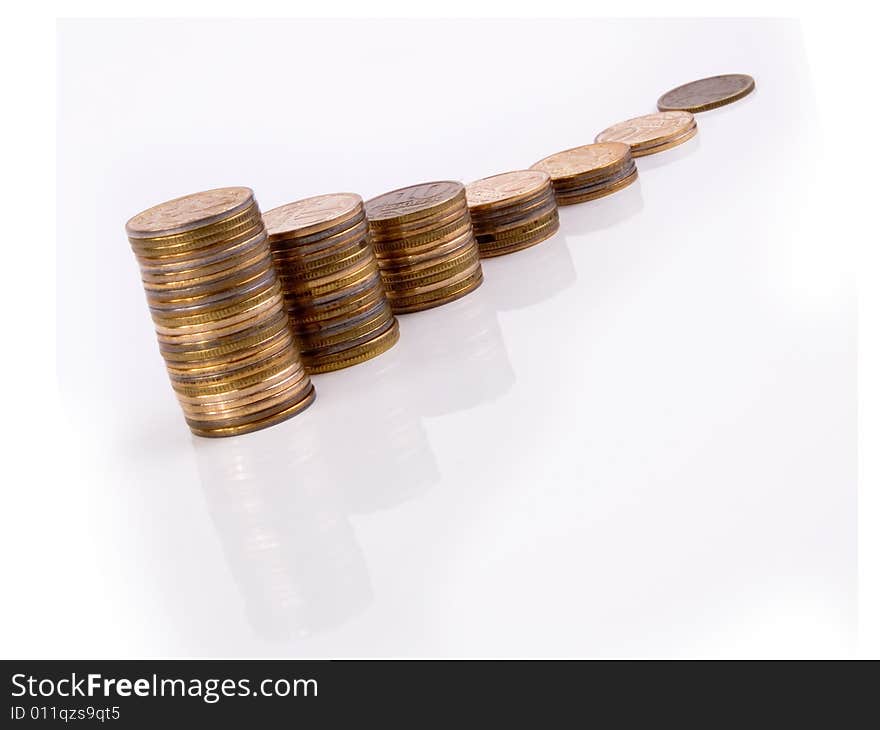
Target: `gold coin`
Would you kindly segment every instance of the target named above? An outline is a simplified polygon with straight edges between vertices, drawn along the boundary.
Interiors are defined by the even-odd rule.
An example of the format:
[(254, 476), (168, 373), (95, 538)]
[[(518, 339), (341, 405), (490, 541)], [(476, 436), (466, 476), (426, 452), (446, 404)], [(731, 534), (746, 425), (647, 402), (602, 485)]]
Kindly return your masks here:
[(549, 174), (555, 189), (561, 182), (582, 185), (589, 181), (602, 179), (614, 173), (628, 164), (631, 158), (631, 152), (628, 145), (620, 142), (604, 142), (581, 146), (559, 152), (545, 158), (532, 165), (531, 169), (541, 170)]
[(257, 417), (247, 419), (243, 424), (231, 426), (218, 426), (210, 423), (204, 424), (196, 420), (187, 418), (187, 422), (192, 432), (196, 435), (206, 437), (226, 437), (240, 435), (259, 430), (287, 420), (308, 408), (315, 400), (315, 388), (311, 385), (301, 398), (282, 408), (267, 409), (267, 412), (260, 412)]
[(483, 283), (482, 269), (477, 269), (474, 273), (455, 283), (429, 293), (406, 297), (394, 302), (392, 306), (395, 314), (403, 314), (422, 311), (447, 304), (457, 300), (476, 290)]
[(633, 183), (638, 177), (638, 172), (634, 165), (629, 173), (607, 184), (590, 186), (580, 190), (567, 191), (564, 193), (557, 193), (556, 198), (558, 205), (563, 206), (570, 205), (597, 199), (609, 195), (622, 189)]
[(446, 206), (453, 205), (464, 198), (464, 187), (460, 182), (448, 181), (441, 181), (414, 185), (392, 191), (368, 200), (364, 206), (371, 226), (392, 220), (400, 223), (439, 213)]
[(615, 141), (630, 145), (632, 157), (637, 157), (655, 153), (682, 143), (695, 135), (697, 130), (696, 122), (692, 113), (685, 111), (663, 111), (627, 120), (614, 125), (596, 135), (596, 143)]
[(131, 218), (126, 224), (126, 231), (130, 238), (147, 238), (164, 236), (191, 231), (222, 220), (254, 205), (253, 191), (245, 187), (228, 187), (201, 192), (180, 197), (152, 207)]
[(755, 81), (751, 76), (744, 74), (725, 74), (702, 79), (684, 84), (663, 94), (657, 102), (658, 109), (662, 111), (680, 110), (695, 113), (702, 112), (729, 104), (742, 98), (751, 93), (755, 87)]
[(269, 237), (303, 237), (321, 232), (354, 218), (362, 213), (363, 205), (361, 197), (353, 193), (338, 193), (317, 196), (293, 202), (270, 210), (262, 215)]
[(306, 366), (308, 373), (321, 373), (333, 371), (349, 367), (369, 360), (389, 350), (399, 339), (399, 326), (395, 318), (391, 327), (382, 334), (366, 343), (359, 346), (338, 352), (329, 357), (317, 358), (309, 358)]
[(550, 186), (550, 176), (543, 170), (516, 171), (498, 174), (469, 183), (466, 187), (466, 198), (471, 215), (526, 202), (544, 193)]

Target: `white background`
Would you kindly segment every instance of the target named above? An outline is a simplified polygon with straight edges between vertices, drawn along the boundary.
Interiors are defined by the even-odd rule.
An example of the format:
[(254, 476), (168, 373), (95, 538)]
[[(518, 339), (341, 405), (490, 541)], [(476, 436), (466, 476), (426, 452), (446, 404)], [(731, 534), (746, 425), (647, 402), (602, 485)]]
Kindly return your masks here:
[[(817, 163), (817, 108), (798, 24), (778, 21), (566, 21), (552, 22), (72, 22), (58, 27), (58, 369), (70, 440), (69, 482), (46, 488), (46, 516), (64, 511), (64, 527), (47, 536), (32, 519), (12, 524), (29, 597), (12, 611), (40, 630), (9, 631), (9, 654), (147, 656), (641, 656), (849, 654), (857, 625), (855, 299), (845, 242), (835, 239), (823, 194), (829, 180)], [(611, 122), (652, 110), (659, 93), (686, 80), (729, 70), (754, 74), (759, 90), (741, 103), (699, 116), (700, 134), (681, 148), (639, 160), (640, 183), (612, 197), (562, 210), (562, 233), (533, 249), (486, 263), (484, 287), (456, 304), (401, 319), (402, 342), (375, 362), (316, 379), (316, 406), (285, 425), (239, 439), (209, 442), (189, 436), (167, 383), (122, 225), (128, 216), (160, 200), (211, 186), (250, 184), (264, 208), (313, 194), (351, 189), (367, 197), (414, 181), (468, 179), (527, 166), (550, 152), (586, 142)]]

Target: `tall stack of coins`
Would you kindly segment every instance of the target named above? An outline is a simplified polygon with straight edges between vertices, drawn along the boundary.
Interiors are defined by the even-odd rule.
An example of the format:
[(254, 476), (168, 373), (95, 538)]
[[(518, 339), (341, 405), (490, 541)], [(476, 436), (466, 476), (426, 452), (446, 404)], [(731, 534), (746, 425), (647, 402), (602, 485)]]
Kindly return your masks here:
[(250, 188), (233, 187), (192, 194), (148, 209), (129, 220), (125, 228), (139, 265), (147, 299), (170, 380), (191, 431), (200, 436), (229, 436), (253, 431), (287, 419), (307, 407), (314, 401), (314, 389), (298, 355), (288, 323), (280, 285), (273, 268), (268, 242), (260, 211)]
[(546, 239), (555, 233), (559, 227), (558, 211), (550, 176), (543, 171), (532, 170), (504, 173), (479, 180), (466, 185), (466, 197), (480, 256), (484, 258), (502, 255), (530, 247)]
[(692, 138), (697, 132), (697, 123), (692, 113), (685, 111), (662, 111), (627, 120), (614, 125), (599, 133), (595, 138), (596, 142), (620, 142), (630, 145), (632, 157), (650, 155), (679, 145)]
[(341, 369), (367, 360), (389, 349), (399, 339), (399, 329), (385, 294), (380, 273), (368, 236), (368, 228), (361, 197), (351, 192), (318, 196), (294, 202), (269, 211), (264, 216), (274, 263), (283, 287), (285, 302), (301, 356), (309, 372), (315, 373)]
[(388, 298), (395, 313), (420, 311), (458, 299), (477, 288), (482, 283), (482, 271), (467, 205), (464, 186), (458, 182), (445, 181), (421, 184), (393, 191), (367, 201), (366, 210), (372, 242)]
[(531, 169), (543, 171), (550, 175), (558, 205), (569, 205), (599, 198), (617, 191), (633, 183), (639, 176), (628, 145), (617, 142), (609, 142), (581, 146), (554, 154), (532, 165)]

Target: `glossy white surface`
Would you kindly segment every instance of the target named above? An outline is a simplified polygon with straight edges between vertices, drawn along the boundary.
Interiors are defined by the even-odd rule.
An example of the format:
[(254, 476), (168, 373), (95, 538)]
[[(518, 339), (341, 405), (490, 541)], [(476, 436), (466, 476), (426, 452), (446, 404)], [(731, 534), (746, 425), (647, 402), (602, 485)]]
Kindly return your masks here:
[[(821, 164), (815, 106), (797, 24), (766, 21), (307, 23), (301, 22), (62, 23), (59, 28), (58, 367), (75, 450), (68, 484), (53, 485), (21, 524), (29, 599), (12, 609), (43, 626), (5, 636), (11, 654), (143, 656), (708, 656), (847, 653), (854, 639), (856, 598), (855, 301), (840, 242), (827, 235), (822, 187), (832, 183)], [(319, 398), (310, 411), (284, 424), (246, 437), (212, 442), (190, 436), (165, 378), (123, 223), (142, 208), (186, 192), (229, 184), (251, 185), (264, 209), (312, 194), (354, 189), (365, 197), (432, 178), (468, 180), (526, 166), (554, 151), (584, 143), (613, 122), (653, 110), (659, 94), (685, 81), (725, 71), (752, 73), (758, 90), (740, 103), (698, 116), (699, 135), (680, 148), (638, 160), (640, 181), (612, 197), (561, 210), (561, 234), (528, 251), (484, 262), (484, 286), (456, 304), (401, 318), (400, 345), (370, 364), (314, 378)], [(36, 523), (56, 537), (34, 539)]]

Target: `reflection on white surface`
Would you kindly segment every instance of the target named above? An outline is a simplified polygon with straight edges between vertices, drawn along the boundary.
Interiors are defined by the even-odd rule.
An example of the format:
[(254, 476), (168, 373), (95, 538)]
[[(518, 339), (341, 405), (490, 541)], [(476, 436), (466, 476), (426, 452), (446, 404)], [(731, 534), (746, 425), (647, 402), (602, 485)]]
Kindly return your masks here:
[(548, 239), (532, 247), (507, 256), (483, 260), (482, 265), (485, 278), (483, 286), (491, 290), (491, 297), (500, 311), (508, 311), (531, 306), (549, 299), (575, 283), (576, 275), (572, 258), (565, 235), (560, 231)]
[[(821, 184), (808, 154), (818, 144), (810, 85), (797, 25), (776, 21), (578, 21), (381, 23), (143, 23), (62, 24), (59, 31), (59, 197), (58, 358), (62, 395), (71, 408), (71, 483), (58, 485), (81, 506), (59, 562), (56, 535), (70, 519), (52, 512), (53, 494), (40, 492), (37, 518), (20, 523), (23, 571), (37, 576), (19, 613), (57, 604), (56, 586), (77, 566), (67, 585), (67, 610), (35, 631), (0, 637), (11, 653), (62, 656), (597, 656), (841, 654), (850, 649), (855, 624), (855, 301), (839, 243), (821, 234)], [(422, 179), (471, 179), (526, 166), (550, 152), (583, 144), (613, 122), (650, 112), (660, 93), (692, 78), (730, 71), (754, 74), (759, 90), (751, 99), (698, 117), (700, 133), (682, 147), (638, 160), (640, 180), (616, 195), (561, 210), (561, 233), (534, 248), (484, 263), (485, 284), (459, 302), (401, 318), (401, 340), (390, 352), (357, 367), (316, 377), (315, 406), (285, 424), (231, 440), (207, 442), (190, 437), (168, 386), (122, 225), (132, 213), (155, 201), (223, 184), (251, 184), (264, 208), (322, 192), (355, 189), (367, 197)], [(229, 84), (253, 84), (253, 98), (273, 98), (272, 115), (234, 108), (218, 116), (212, 103)], [(407, 93), (408, 114), (377, 104), (374, 85), (350, 83), (352, 57), (360, 78), (393, 78)], [(218, 47), (228, 48), (200, 93), (182, 72)], [(164, 103), (147, 109), (123, 104), (135, 77), (162, 91)], [(507, 72), (493, 76), (493, 92), (458, 81), (504, 57)], [(552, 80), (530, 54), (509, 54), (512, 47), (529, 47), (555, 59)], [(314, 67), (314, 57), (324, 64), (286, 96), (290, 68)], [(322, 115), (301, 114), (304, 98), (322, 100)], [(553, 87), (525, 104), (522, 90)]]
[(267, 639), (285, 639), (335, 627), (360, 610), (370, 601), (371, 591), (367, 567), (348, 518), (343, 498), (322, 473), (319, 457), (301, 440), (285, 444), (263, 440), (232, 439), (220, 442), (194, 442), (203, 490), (232, 572), (242, 592), (248, 617), (257, 633)]

